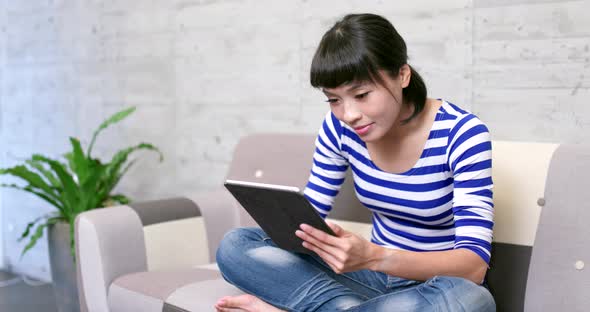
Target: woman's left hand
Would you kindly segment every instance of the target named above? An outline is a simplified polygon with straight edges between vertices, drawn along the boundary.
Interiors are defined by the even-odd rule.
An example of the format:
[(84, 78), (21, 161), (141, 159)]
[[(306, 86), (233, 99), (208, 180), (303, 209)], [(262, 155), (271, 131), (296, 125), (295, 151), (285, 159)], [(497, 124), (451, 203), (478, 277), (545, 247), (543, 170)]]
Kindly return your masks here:
[(319, 255), (332, 269), (337, 274), (365, 269), (370, 269), (375, 257), (376, 245), (353, 233), (345, 230), (336, 224), (327, 221), (327, 223), (336, 235), (336, 236), (331, 235), (305, 224), (300, 225), (300, 230), (296, 231), (296, 235), (304, 241), (303, 246)]

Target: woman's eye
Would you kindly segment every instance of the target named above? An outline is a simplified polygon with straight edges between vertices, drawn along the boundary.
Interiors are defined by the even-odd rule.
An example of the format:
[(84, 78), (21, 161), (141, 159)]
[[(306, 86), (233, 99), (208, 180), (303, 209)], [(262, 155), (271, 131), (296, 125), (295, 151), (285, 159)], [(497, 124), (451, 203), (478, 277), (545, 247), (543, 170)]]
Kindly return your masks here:
[(359, 94), (355, 96), (357, 99), (362, 99), (366, 97), (369, 93), (370, 92), (364, 92), (366, 93)]
[(325, 102), (327, 102), (331, 104), (337, 102), (337, 99), (329, 99)]

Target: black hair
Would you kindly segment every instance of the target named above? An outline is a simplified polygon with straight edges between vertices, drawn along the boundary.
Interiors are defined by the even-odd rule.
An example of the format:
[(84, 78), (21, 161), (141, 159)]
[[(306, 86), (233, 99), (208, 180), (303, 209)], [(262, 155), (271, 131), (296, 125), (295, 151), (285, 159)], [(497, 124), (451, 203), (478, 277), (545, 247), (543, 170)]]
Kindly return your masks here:
[[(385, 86), (378, 71), (383, 70), (393, 78), (397, 76), (401, 67), (408, 63), (407, 48), (404, 40), (388, 20), (378, 15), (372, 14), (348, 14), (324, 34), (312, 60), (310, 75), (311, 85), (316, 88), (333, 88), (356, 81), (378, 83)], [(408, 86), (403, 89), (404, 102), (414, 104), (413, 114), (402, 122), (406, 123), (421, 113), (425, 106), (427, 91), (424, 81), (418, 73), (410, 65), (411, 73), (411, 79)]]

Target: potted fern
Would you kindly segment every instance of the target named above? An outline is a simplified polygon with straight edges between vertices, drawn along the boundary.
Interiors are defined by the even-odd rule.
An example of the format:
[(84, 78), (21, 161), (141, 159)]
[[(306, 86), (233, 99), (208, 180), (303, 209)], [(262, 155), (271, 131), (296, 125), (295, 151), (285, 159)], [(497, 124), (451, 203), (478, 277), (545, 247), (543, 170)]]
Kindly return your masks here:
[(128, 161), (129, 154), (139, 150), (150, 150), (158, 153), (162, 162), (162, 153), (154, 145), (142, 143), (118, 151), (108, 163), (91, 156), (92, 149), (99, 133), (111, 125), (121, 121), (136, 110), (132, 107), (116, 113), (102, 123), (94, 133), (86, 152), (83, 151), (80, 141), (72, 136), (70, 139), (72, 150), (63, 155), (64, 162), (36, 154), (22, 164), (9, 168), (0, 169), (0, 175), (12, 175), (24, 181), (28, 185), (21, 186), (14, 184), (0, 184), (3, 187), (18, 189), (36, 195), (56, 208), (55, 212), (38, 218), (27, 224), (19, 240), (29, 238), (28, 242), (22, 251), (21, 257), (37, 243), (47, 227), (52, 278), (59, 311), (79, 311), (74, 260), (74, 222), (77, 215), (82, 212), (97, 208), (129, 203), (130, 199), (122, 194), (111, 194), (114, 188), (136, 160)]

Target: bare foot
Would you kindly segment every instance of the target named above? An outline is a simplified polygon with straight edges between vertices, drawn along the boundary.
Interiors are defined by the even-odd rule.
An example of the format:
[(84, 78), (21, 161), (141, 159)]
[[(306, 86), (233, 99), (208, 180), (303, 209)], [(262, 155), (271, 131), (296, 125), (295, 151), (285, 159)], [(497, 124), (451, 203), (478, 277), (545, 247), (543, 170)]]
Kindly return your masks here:
[(246, 294), (247, 295), (233, 296), (234, 297), (229, 296), (219, 299), (215, 306), (216, 310), (219, 312), (232, 312), (236, 311), (255, 312), (285, 312), (277, 308), (252, 295)]

